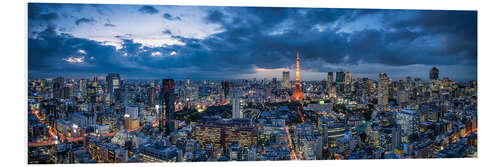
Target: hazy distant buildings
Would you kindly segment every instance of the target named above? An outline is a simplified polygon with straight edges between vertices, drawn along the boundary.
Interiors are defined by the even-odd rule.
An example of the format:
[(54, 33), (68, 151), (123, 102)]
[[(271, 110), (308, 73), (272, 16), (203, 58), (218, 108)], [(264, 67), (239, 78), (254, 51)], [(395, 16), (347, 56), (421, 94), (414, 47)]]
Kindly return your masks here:
[(282, 83), (282, 87), (289, 88), (291, 87), (290, 80), (290, 75), (289, 71), (284, 71), (283, 74), (282, 81), (281, 85)]

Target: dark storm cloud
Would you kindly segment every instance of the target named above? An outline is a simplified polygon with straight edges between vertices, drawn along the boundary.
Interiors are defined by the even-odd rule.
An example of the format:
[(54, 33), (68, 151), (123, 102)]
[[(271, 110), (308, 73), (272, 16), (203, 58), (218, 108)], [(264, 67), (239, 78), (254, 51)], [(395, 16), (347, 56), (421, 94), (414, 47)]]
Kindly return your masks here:
[(146, 5), (147, 6), (143, 6), (138, 10), (142, 13), (147, 14), (155, 14), (159, 12), (155, 7)]
[(40, 34), (40, 38), (53, 37), (57, 35), (56, 28), (54, 25), (49, 25), (45, 30), (38, 33), (39, 36)]
[(440, 56), (461, 55), (468, 60), (476, 63), (477, 55), (477, 11), (415, 11), (416, 15), (404, 20), (387, 20), (386, 23), (389, 27), (393, 27), (401, 29), (421, 29), (420, 34), (425, 35), (442, 36), (442, 39), (445, 44), (445, 52)]
[(174, 17), (172, 16), (168, 13), (164, 13), (163, 18), (164, 18), (168, 20), (180, 20), (182, 19), (178, 16)]
[(224, 14), (221, 11), (217, 10), (210, 10), (207, 15), (206, 18), (207, 21), (213, 23), (224, 23), (224, 19), (223, 21)]
[(116, 25), (109, 23), (105, 23), (104, 26), (109, 27), (116, 27)]
[(75, 23), (77, 25), (90, 23), (97, 22), (92, 18), (87, 18), (83, 17), (81, 18), (76, 20)]
[[(126, 72), (135, 70), (135, 68), (128, 66), (131, 62), (125, 57), (119, 54), (113, 46), (104, 45), (101, 43), (94, 41), (80, 38), (76, 38), (67, 34), (55, 34), (53, 28), (48, 28), (43, 32), (38, 34), (38, 38), (28, 38), (28, 53), (30, 57), (28, 60), (29, 77), (35, 77), (45, 73), (53, 75), (83, 74), (92, 75), (106, 73), (112, 71)], [(72, 62), (66, 61), (70, 58), (82, 58), (83, 62)], [(85, 51), (85, 54), (80, 53), (79, 50)]]
[(172, 32), (171, 31), (167, 29), (167, 30), (162, 31), (163, 34), (172, 34)]
[(39, 18), (49, 22), (55, 20), (59, 18), (57, 17), (59, 17), (57, 13), (49, 13), (45, 14), (42, 14), (38, 16)]
[[(379, 30), (373, 29), (365, 29), (348, 33), (339, 32), (337, 27), (322, 31), (315, 30), (313, 26), (330, 26), (329, 23), (341, 22), (342, 25), (353, 21), (357, 18), (381, 13), (387, 18), (399, 16), (391, 12), (380, 12), (385, 10), (311, 9), (291, 10), (287, 8), (267, 8), (263, 10), (256, 8), (243, 8), (234, 13), (230, 11), (234, 9), (219, 11), (212, 11), (206, 16), (206, 21), (222, 25), (226, 31), (215, 35), (218, 40), (206, 42), (226, 47), (223, 49), (233, 48), (238, 51), (240, 56), (229, 57), (237, 63), (239, 59), (246, 63), (247, 58), (242, 53), (251, 55), (250, 63), (267, 68), (276, 68), (283, 65), (269, 60), (291, 63), (293, 61), (296, 48), (300, 48), (303, 58), (310, 61), (323, 60), (332, 64), (356, 64), (361, 61), (369, 63), (378, 63), (397, 66), (417, 64), (445, 65), (458, 64), (469, 61), (474, 62), (476, 55), (476, 46), (475, 35), (477, 30), (469, 27), (475, 27), (475, 13), (461, 12), (456, 13), (447, 11), (434, 13), (427, 11), (416, 12), (415, 17), (402, 18), (397, 22), (390, 23), (393, 27)], [(279, 24), (289, 18), (293, 18), (291, 25), (293, 29), (285, 31), (278, 35), (265, 34), (270, 30), (276, 29)], [(304, 67), (314, 70), (320, 70), (316, 64)], [(468, 22), (459, 22), (460, 18), (467, 18)], [(419, 32), (409, 30), (413, 28), (421, 28)], [(228, 17), (225, 12), (238, 14)], [(464, 34), (474, 34), (469, 38)], [(439, 22), (442, 18), (448, 21)], [(467, 25), (464, 30), (460, 28)], [(430, 21), (425, 18), (432, 18)]]
[[(29, 39), (29, 70), (32, 75), (39, 71), (48, 72), (100, 73), (117, 72), (134, 77), (173, 77), (183, 78), (187, 76), (194, 79), (228, 79), (238, 77), (242, 75), (255, 73), (255, 67), (271, 69), (288, 67), (293, 69), (295, 65), (296, 49), (300, 48), (301, 68), (305, 70), (324, 72), (343, 70), (375, 75), (383, 70), (399, 69), (407, 67), (448, 66), (458, 66), (457, 71), (465, 71), (477, 68), (477, 13), (467, 11), (424, 11), (390, 10), (317, 9), (295, 8), (255, 8), (217, 7), (208, 11), (204, 17), (206, 23), (219, 25), (222, 31), (202, 39), (173, 35), (169, 29), (162, 30), (185, 45), (166, 45), (159, 47), (149, 47), (135, 41), (132, 35), (116, 36), (122, 43), (122, 48), (118, 49), (95, 41), (75, 37), (65, 34), (57, 34), (53, 25), (38, 33), (38, 37)], [(71, 56), (84, 56), (84, 63), (72, 63), (64, 60)], [(153, 6), (143, 6), (139, 11), (149, 14), (160, 13)], [(163, 18), (169, 20), (182, 20), (164, 12)], [(374, 25), (364, 28), (352, 28), (352, 25)], [(75, 55), (79, 49), (85, 50), (87, 55)], [(358, 65), (358, 69), (342, 69), (345, 67)], [(359, 66), (361, 64), (377, 64), (369, 67)], [(476, 79), (476, 74), (469, 77), (461, 77), (467, 79)], [(399, 74), (404, 76), (406, 72), (416, 70), (410, 69)], [(369, 22), (379, 17), (380, 21)], [(41, 16), (35, 17), (44, 20)]]
[(58, 6), (56, 5), (54, 6), (47, 4), (29, 3), (28, 6), (28, 19), (33, 22), (37, 22), (50, 23), (60, 18), (59, 14), (51, 11), (51, 9), (58, 8)]

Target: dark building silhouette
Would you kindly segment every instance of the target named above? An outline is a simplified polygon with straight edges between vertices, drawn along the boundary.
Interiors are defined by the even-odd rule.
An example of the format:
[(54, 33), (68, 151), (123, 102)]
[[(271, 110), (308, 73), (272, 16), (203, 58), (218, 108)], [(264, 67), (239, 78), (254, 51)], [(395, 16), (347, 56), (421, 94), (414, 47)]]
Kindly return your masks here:
[(429, 75), (430, 80), (439, 80), (439, 70), (435, 67), (434, 67), (430, 70)]
[(174, 120), (175, 105), (174, 107), (175, 98), (174, 93), (175, 93), (174, 84), (174, 80), (172, 79), (162, 79), (162, 84), (159, 102), (160, 102), (160, 114), (159, 112), (160, 129), (163, 133), (168, 134), (174, 130), (175, 123)]

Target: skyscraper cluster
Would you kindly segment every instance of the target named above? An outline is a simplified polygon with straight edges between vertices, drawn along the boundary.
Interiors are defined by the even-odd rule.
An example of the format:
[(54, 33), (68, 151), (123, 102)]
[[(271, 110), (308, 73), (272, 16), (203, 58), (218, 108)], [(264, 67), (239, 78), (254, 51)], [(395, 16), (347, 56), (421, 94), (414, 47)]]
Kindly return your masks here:
[[(319, 81), (302, 81), (300, 73), (300, 55), (297, 49), (295, 82), (289, 81), (289, 72), (284, 71), (281, 86), (275, 76), (270, 80), (245, 79), (223, 80), (175, 80), (171, 78), (159, 80), (130, 80), (121, 78), (118, 73), (108, 73), (103, 81), (97, 77), (78, 79), (60, 77), (29, 81), (28, 94), (28, 143), (30, 163), (79, 163), (166, 162), (302, 160), (353, 159), (446, 158), (477, 157), (477, 81), (458, 82), (446, 77), (439, 79), (439, 70), (433, 67), (429, 72), (429, 81), (409, 77), (392, 80), (388, 73), (381, 72), (377, 79), (353, 78), (352, 73), (343, 71), (323, 73), (324, 79)], [(288, 87), (292, 82), (296, 87)]]

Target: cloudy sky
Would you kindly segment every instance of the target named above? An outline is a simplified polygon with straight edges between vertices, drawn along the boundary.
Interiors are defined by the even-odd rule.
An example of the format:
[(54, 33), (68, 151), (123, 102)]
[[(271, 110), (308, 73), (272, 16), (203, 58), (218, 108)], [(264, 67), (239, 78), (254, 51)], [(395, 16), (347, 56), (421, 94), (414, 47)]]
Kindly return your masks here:
[(183, 79), (187, 77), (196, 80), (208, 79), (281, 78), (282, 71), (289, 70), (294, 79), (296, 49), (300, 48), (301, 68), (301, 79), (306, 80), (325, 80), (329, 71), (351, 71), (354, 78), (362, 77), (377, 78), (379, 72), (385, 72), (394, 79), (409, 76), (428, 80), (428, 72), (434, 66), (440, 69), (440, 77), (448, 77), (455, 81), (477, 80), (477, 12), (473, 11), (374, 10), (360, 9), (284, 8), (168, 6), (158, 5), (95, 5), (73, 4), (51, 4), (29, 3), (28, 8), (28, 78), (61, 77), (79, 78), (104, 75), (111, 72), (119, 73), (125, 79), (155, 79), (166, 78)]

